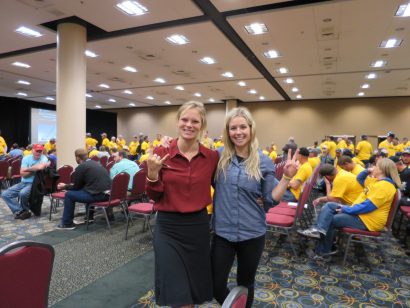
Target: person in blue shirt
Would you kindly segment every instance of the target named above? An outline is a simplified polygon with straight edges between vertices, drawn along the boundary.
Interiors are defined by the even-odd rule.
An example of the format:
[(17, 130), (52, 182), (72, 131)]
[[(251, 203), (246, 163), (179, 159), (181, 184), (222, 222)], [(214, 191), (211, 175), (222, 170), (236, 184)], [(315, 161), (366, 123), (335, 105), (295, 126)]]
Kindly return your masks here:
[(128, 155), (126, 151), (122, 150), (119, 151), (114, 153), (113, 154), (113, 155), (115, 163), (110, 170), (110, 176), (112, 180), (118, 173), (124, 172), (130, 174), (130, 178), (128, 186), (128, 190), (130, 191), (132, 190), (133, 182), (133, 178), (136, 173), (140, 170), (139, 166), (135, 162), (128, 159)]
[(23, 152), (19, 147), (17, 143), (14, 143), (12, 146), (12, 147), (9, 153), (7, 154), (11, 157), (15, 158), (16, 157), (20, 157), (18, 156), (22, 157), (23, 156)]
[(45, 169), (49, 164), (48, 158), (42, 154), (44, 147), (40, 144), (35, 144), (30, 155), (24, 157), (21, 164), (20, 174), (22, 175), (21, 182), (14, 185), (2, 193), (2, 197), (14, 215), (15, 219), (21, 219), (23, 220), (31, 217), (28, 205), (28, 201), (30, 196), (31, 188), (34, 178), (34, 172)]
[(217, 301), (222, 304), (229, 292), (227, 285), (228, 277), (236, 254), (238, 263), (237, 278), (237, 284), (248, 288), (248, 295), (246, 307), (251, 307), (254, 295), (254, 280), (260, 257), (264, 248), (266, 229), (266, 221), (265, 212), (280, 201), (291, 179), (296, 173), (296, 154), (292, 159), (289, 151), (284, 169), (284, 176), (279, 182), (275, 177), (275, 168), (271, 159), (260, 151), (255, 129), (255, 123), (249, 111), (245, 108), (239, 107), (231, 110), (226, 116), (223, 136), (224, 148), (219, 150), (220, 157), (215, 177), (214, 212), (213, 221), (214, 236), (211, 250), (214, 296)]

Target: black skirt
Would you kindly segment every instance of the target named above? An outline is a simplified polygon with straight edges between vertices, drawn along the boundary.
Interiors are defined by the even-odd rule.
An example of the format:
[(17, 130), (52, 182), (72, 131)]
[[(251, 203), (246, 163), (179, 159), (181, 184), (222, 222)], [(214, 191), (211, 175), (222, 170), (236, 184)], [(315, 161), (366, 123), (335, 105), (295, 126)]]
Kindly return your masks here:
[(212, 300), (212, 283), (210, 257), (210, 244), (209, 219), (206, 210), (193, 213), (182, 213), (158, 212), (155, 228), (154, 242), (155, 258), (155, 296), (157, 305), (162, 306), (178, 306), (194, 304), (202, 304), (203, 302)]

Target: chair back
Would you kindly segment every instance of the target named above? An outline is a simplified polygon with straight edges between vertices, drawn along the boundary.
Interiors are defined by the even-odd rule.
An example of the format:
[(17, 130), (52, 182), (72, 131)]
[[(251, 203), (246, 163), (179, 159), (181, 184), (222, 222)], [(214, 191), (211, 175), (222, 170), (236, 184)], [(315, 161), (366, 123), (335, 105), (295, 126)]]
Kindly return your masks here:
[(227, 297), (223, 303), (221, 308), (245, 308), (247, 300), (248, 292), (247, 288), (246, 288), (242, 286), (237, 286), (231, 290)]
[(108, 157), (106, 156), (102, 156), (100, 159), (100, 164), (104, 167), (106, 167), (108, 161)]
[(110, 197), (111, 200), (119, 200), (123, 201), (127, 199), (128, 185), (130, 176), (128, 173), (122, 172), (121, 172), (114, 177), (112, 181), (112, 185)]
[(112, 167), (115, 163), (115, 161), (110, 161), (110, 163), (109, 161), (105, 167), (108, 173), (109, 173)]
[(8, 162), (4, 160), (3, 160), (1, 161), (0, 162), (0, 178), (4, 177), (5, 178), (6, 178), (8, 174), (8, 170), (9, 166)]
[(396, 214), (397, 209), (398, 209), (401, 197), (401, 193), (399, 189), (397, 189), (391, 204), (391, 208), (390, 208), (386, 224), (385, 228), (386, 228), (388, 233), (391, 234), (392, 230), (392, 226), (394, 221), (394, 218)]
[(20, 175), (21, 161), (21, 159), (17, 159), (11, 162), (11, 176)]
[(58, 176), (59, 174), (59, 179), (57, 180), (57, 184), (60, 183), (65, 183), (67, 184), (72, 182), (71, 179), (71, 175), (73, 171), (73, 167), (69, 165), (64, 165), (57, 170)]
[(277, 180), (278, 178), (279, 182), (282, 177), (284, 172), (284, 167), (286, 163), (287, 162), (283, 161), (275, 165), (275, 167), (276, 165), (275, 176)]
[(282, 162), (283, 161), (283, 157), (281, 154), (279, 157), (278, 155), (274, 162), (276, 164), (278, 164)]
[(110, 156), (108, 159), (108, 163), (113, 162), (114, 162), (114, 156)]
[(315, 166), (317, 167), (315, 168), (311, 177), (311, 181), (313, 184), (314, 185), (317, 181), (319, 175), (320, 167), (321, 169), (321, 164), (317, 165), (319, 166)]
[(145, 193), (145, 184), (146, 172), (144, 169), (140, 169), (134, 176), (133, 180), (133, 184), (131, 194), (133, 197), (137, 197)]
[(308, 201), (309, 196), (311, 192), (313, 186), (313, 182), (310, 180), (308, 180), (303, 187), (302, 191), (299, 198), (296, 210), (295, 218), (295, 222), (298, 218), (300, 218), (303, 212), (305, 205)]
[(50, 282), (54, 259), (54, 250), (51, 245), (29, 241), (18, 241), (0, 248), (0, 292), (1, 294), (0, 307), (48, 307), (48, 299)]

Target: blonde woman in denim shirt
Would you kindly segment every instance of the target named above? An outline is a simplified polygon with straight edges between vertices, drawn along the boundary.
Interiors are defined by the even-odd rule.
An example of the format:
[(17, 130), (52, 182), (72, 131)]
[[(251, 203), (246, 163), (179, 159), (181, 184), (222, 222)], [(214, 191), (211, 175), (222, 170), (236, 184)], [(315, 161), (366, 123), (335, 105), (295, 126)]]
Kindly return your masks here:
[(285, 166), (283, 178), (279, 181), (275, 178), (275, 168), (271, 160), (258, 149), (259, 145), (256, 137), (255, 124), (249, 111), (245, 108), (239, 107), (230, 111), (226, 117), (223, 135), (224, 148), (220, 152), (220, 158), (215, 178), (214, 212), (213, 225), (215, 233), (212, 244), (211, 258), (212, 262), (214, 297), (221, 305), (229, 292), (227, 285), (228, 276), (236, 254), (238, 263), (237, 272), (237, 284), (248, 288), (248, 297), (246, 307), (251, 307), (254, 295), (254, 280), (260, 257), (264, 248), (266, 228), (265, 211), (280, 201), (290, 180), (296, 172), (296, 155), (291, 159), (290, 152)]

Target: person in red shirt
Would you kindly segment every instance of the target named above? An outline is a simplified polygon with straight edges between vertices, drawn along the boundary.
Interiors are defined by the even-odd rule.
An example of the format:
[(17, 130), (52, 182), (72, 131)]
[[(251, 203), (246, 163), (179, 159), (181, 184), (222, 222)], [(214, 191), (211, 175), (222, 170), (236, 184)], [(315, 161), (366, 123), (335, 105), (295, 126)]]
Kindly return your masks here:
[(149, 197), (155, 201), (154, 210), (158, 210), (154, 238), (155, 264), (155, 296), (157, 305), (161, 306), (184, 307), (190, 307), (213, 299), (210, 257), (210, 244), (209, 221), (206, 206), (211, 203), (210, 189), (218, 161), (218, 154), (200, 144), (201, 135), (206, 127), (206, 112), (202, 103), (192, 101), (184, 104), (178, 109), (177, 118), (178, 138), (174, 139), (168, 147), (157, 147), (152, 155), (146, 160), (147, 168), (146, 190)]

